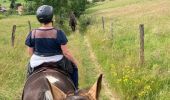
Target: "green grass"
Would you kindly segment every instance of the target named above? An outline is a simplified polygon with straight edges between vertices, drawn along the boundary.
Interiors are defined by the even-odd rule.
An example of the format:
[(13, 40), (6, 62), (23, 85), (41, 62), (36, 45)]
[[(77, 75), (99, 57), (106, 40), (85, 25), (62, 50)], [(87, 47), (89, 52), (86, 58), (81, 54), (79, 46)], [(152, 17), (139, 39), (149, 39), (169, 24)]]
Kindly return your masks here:
[[(170, 45), (169, 47), (170, 39), (170, 24), (168, 20), (170, 20), (169, 15), (170, 17), (170, 8), (168, 0), (131, 0), (115, 0), (115, 1), (100, 3), (89, 9), (86, 12), (95, 17), (94, 24), (93, 24), (87, 28), (87, 32), (85, 33), (89, 38), (95, 53), (96, 53), (99, 63), (103, 66), (103, 70), (104, 70), (108, 80), (113, 89), (117, 90), (120, 94), (123, 99), (129, 99), (127, 100), (135, 99), (146, 100), (144, 99), (151, 100), (167, 100), (170, 98), (169, 91), (169, 85), (170, 80), (168, 76), (170, 75), (169, 71), (170, 69)], [(145, 24), (145, 65), (140, 67), (139, 64), (139, 24)], [(105, 20), (105, 31), (103, 31), (102, 26), (102, 22), (101, 17), (104, 16)], [(111, 33), (111, 25), (113, 22), (113, 33)]]
[[(35, 21), (35, 17), (33, 20), (33, 16), (26, 16), (22, 17), (18, 16), (10, 16), (10, 17), (2, 19), (0, 21), (3, 26), (3, 27), (0, 28), (1, 33), (0, 36), (0, 67), (1, 65), (0, 74), (0, 98), (3, 100), (14, 100), (20, 97), (25, 79), (26, 70), (26, 66), (28, 61), (28, 57), (26, 53), (24, 42), (29, 29), (27, 21), (30, 20), (31, 20), (31, 22)], [(17, 25), (17, 27), (15, 35), (15, 45), (13, 48), (11, 45), (11, 33), (12, 27), (13, 25)], [(35, 26), (36, 24), (32, 25)]]
[[(84, 34), (87, 36), (97, 57), (98, 62), (102, 66), (106, 78), (112, 88), (111, 89), (115, 90), (120, 96), (122, 100), (130, 100), (134, 99), (145, 100), (168, 100), (170, 97), (170, 77), (169, 79), (170, 71), (170, 24), (169, 19), (170, 21), (170, 1), (168, 0), (115, 0), (113, 1), (101, 2), (94, 5), (86, 11), (88, 14), (93, 16), (93, 24), (88, 27)], [(25, 39), (29, 30), (28, 23), (27, 21), (30, 20), (34, 29), (40, 25), (36, 20), (35, 16), (9, 16), (9, 17), (1, 19), (0, 20), (1, 25), (0, 30), (0, 75), (0, 100), (16, 100), (20, 99), (20, 98), (25, 80), (26, 70), (26, 66), (29, 59), (26, 52), (26, 48), (24, 44)], [(94, 83), (97, 78), (98, 74), (95, 69), (93, 63), (89, 57), (89, 52), (87, 47), (84, 41), (84, 36), (77, 33), (72, 33), (68, 36), (69, 42), (69, 47), (71, 51), (78, 60), (79, 62), (80, 83), (80, 87), (83, 88), (90, 86)], [(145, 24), (145, 65), (140, 67), (139, 64), (139, 24)], [(17, 25), (15, 46), (11, 48), (11, 32), (13, 24)], [(105, 20), (105, 31), (102, 30), (101, 17), (104, 16)], [(108, 100), (106, 94), (102, 91), (102, 100)], [(113, 23), (113, 33), (111, 33), (111, 23)]]
[[(0, 27), (1, 34), (0, 35), (0, 67), (1, 65), (0, 74), (0, 100), (19, 100), (21, 97), (22, 90), (25, 82), (27, 65), (29, 59), (28, 55), (26, 51), (25, 40), (27, 35), (29, 31), (28, 22), (28, 20), (30, 20), (32, 25), (32, 28), (36, 28), (40, 25), (39, 24), (36, 20), (35, 16), (10, 16), (8, 17), (0, 20), (0, 21), (3, 26), (4, 27)], [(79, 71), (80, 75), (79, 76), (80, 84), (80, 88), (86, 88), (92, 86), (95, 82), (97, 80), (98, 74), (95, 70), (94, 65), (93, 67), (93, 62), (91, 62), (89, 56), (88, 58), (89, 52), (87, 51), (83, 51), (87, 48), (84, 42), (83, 36), (77, 33), (70, 33), (72, 34), (68, 36), (69, 42), (69, 47), (71, 51), (79, 61)], [(11, 48), (11, 40), (10, 42), (11, 37), (11, 33), (12, 27), (14, 24), (18, 26), (17, 27), (15, 37), (15, 46)], [(102, 93), (101, 98), (105, 99), (107, 100), (107, 96)]]
[[(73, 34), (69, 36), (69, 40), (70, 40), (69, 44), (69, 48), (70, 48), (72, 53), (73, 53), (75, 57), (79, 62), (79, 78), (80, 88), (86, 88), (92, 86), (92, 84), (94, 84), (98, 77), (100, 73), (96, 73), (98, 72), (97, 70), (99, 69), (96, 69), (94, 64), (90, 58), (89, 55), (90, 55), (89, 52), (88, 48), (84, 41), (84, 36), (78, 33), (71, 33)], [(101, 100), (108, 100), (107, 93), (106, 95), (104, 91), (102, 91), (100, 96)]]
[[(92, 14), (92, 13), (103, 10), (106, 10), (110, 9), (123, 7), (136, 4), (146, 4), (146, 3), (154, 0), (109, 0), (111, 1), (102, 2), (98, 2), (94, 4), (88, 9), (87, 9), (86, 13)], [(157, 1), (159, 0), (155, 0), (153, 1)]]

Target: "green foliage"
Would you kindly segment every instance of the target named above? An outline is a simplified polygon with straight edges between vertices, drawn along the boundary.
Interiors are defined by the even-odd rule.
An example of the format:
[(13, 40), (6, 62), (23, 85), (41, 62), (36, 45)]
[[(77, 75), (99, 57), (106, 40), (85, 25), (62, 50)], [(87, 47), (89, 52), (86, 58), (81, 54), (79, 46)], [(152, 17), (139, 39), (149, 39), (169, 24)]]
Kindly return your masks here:
[(106, 0), (93, 0), (93, 2), (97, 2), (104, 1)]
[(80, 32), (83, 33), (87, 30), (87, 28), (91, 23), (92, 25), (92, 17), (89, 16), (84, 14), (85, 15), (81, 15), (80, 19), (79, 17), (79, 21), (80, 25), (79, 23), (80, 27)]
[(27, 1), (25, 5), (25, 7), (24, 11), (25, 9), (24, 14), (28, 15), (33, 14), (35, 14), (36, 8), (37, 10), (36, 3), (32, 1)]
[(15, 7), (15, 0), (11, 0), (10, 7), (12, 9), (16, 8)]
[(85, 0), (24, 0), (28, 3), (33, 2), (36, 4), (33, 6), (33, 11), (35, 12), (37, 8), (38, 7), (42, 5), (49, 5), (53, 6), (54, 10), (57, 15), (62, 15), (60, 14), (68, 15), (70, 11), (74, 11), (77, 16), (80, 16), (81, 15), (83, 11), (85, 11), (86, 2), (88, 1)]
[[(129, 99), (127, 100), (136, 99), (140, 99), (147, 100), (145, 99), (153, 100), (158, 99), (159, 96), (158, 95), (159, 91), (164, 88), (163, 84), (168, 83), (164, 82), (166, 81), (159, 78), (161, 77), (158, 75), (154, 76), (150, 75), (148, 75), (148, 73), (152, 73), (152, 70), (149, 70), (138, 68), (127, 66), (121, 68), (121, 69), (116, 66), (113, 63), (111, 66), (112, 75), (111, 73), (113, 84), (117, 86), (122, 92), (123, 90), (123, 96), (122, 94), (123, 99)], [(158, 87), (160, 88), (157, 88)]]
[(71, 29), (69, 25), (69, 20), (68, 22), (69, 19), (63, 17), (57, 16), (55, 20), (55, 24), (54, 22), (55, 26), (56, 27), (63, 30), (67, 35), (70, 35), (71, 31)]
[(70, 5), (70, 10), (73, 10), (75, 12), (76, 16), (78, 16), (79, 17), (85, 10), (87, 2), (87, 0), (74, 0), (71, 2), (70, 3), (69, 7)]

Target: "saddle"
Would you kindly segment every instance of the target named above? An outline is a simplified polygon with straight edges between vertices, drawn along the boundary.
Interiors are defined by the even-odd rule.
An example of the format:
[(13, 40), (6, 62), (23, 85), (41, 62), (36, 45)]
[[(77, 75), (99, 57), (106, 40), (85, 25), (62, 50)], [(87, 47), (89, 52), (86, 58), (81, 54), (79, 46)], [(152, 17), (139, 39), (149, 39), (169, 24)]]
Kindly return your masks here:
[[(30, 70), (32, 71), (30, 71), (28, 76), (32, 75), (31, 74), (43, 71), (47, 69), (52, 69), (60, 72), (68, 76), (73, 73), (73, 68), (76, 67), (78, 66), (76, 66), (69, 60), (65, 57), (63, 57), (60, 61), (56, 62), (47, 62), (42, 64), (38, 66), (33, 69), (28, 69)], [(29, 68), (31, 68), (30, 66)]]
[(38, 73), (43, 72), (52, 72), (57, 71), (69, 77), (69, 74), (60, 67), (62, 66), (58, 66), (56, 62), (47, 62), (49, 63), (44, 63), (40, 65), (37, 67), (35, 67), (33, 73), (29, 76), (31, 76)]
[(76, 89), (76, 88), (72, 80), (71, 79), (70, 75), (66, 71), (62, 70), (61, 66), (59, 66), (55, 63), (57, 62), (47, 62), (49, 63), (44, 63), (39, 66), (35, 68), (34, 69), (34, 70), (31, 75), (27, 78), (26, 85), (28, 80), (29, 81), (31, 79), (32, 79), (38, 75), (43, 73), (44, 77), (54, 75), (56, 73), (57, 75), (57, 73), (61, 75), (59, 76), (65, 76), (69, 83), (70, 82), (71, 83), (70, 87), (71, 85), (74, 89), (75, 91)]

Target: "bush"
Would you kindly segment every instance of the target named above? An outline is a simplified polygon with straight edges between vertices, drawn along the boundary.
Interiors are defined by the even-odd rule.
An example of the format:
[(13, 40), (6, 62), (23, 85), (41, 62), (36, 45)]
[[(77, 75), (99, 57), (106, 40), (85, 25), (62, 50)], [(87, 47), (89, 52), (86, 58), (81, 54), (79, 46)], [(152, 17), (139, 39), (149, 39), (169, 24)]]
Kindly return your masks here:
[(104, 1), (106, 0), (93, 0), (93, 2), (97, 2)]
[(24, 10), (24, 14), (28, 15), (35, 14), (35, 12), (37, 8), (36, 3), (32, 1), (28, 1), (24, 6), (25, 6)]
[(13, 15), (17, 15), (17, 11), (14, 9), (9, 9), (9, 10), (3, 13), (3, 15), (7, 17), (8, 16)]
[(85, 15), (80, 16), (79, 20), (80, 24), (80, 31), (82, 32), (86, 31), (87, 27), (91, 24), (92, 24), (92, 18), (91, 17), (84, 14)]
[[(31, 5), (31, 9), (32, 7), (34, 8), (30, 11), (36, 11), (36, 8), (40, 6), (46, 4), (44, 5), (48, 5), (53, 6), (55, 14), (59, 14), (58, 15), (67, 13), (71, 11), (74, 11), (77, 17), (78, 17), (85, 11), (87, 0), (24, 0), (26, 1), (28, 5), (30, 5), (29, 3), (34, 3), (33, 7), (32, 5)], [(30, 6), (28, 8), (29, 10)]]
[(63, 17), (57, 16), (56, 18), (55, 16), (55, 21), (54, 26), (58, 28), (63, 30), (66, 34), (66, 35), (70, 35), (71, 31), (71, 28), (70, 28), (68, 19)]

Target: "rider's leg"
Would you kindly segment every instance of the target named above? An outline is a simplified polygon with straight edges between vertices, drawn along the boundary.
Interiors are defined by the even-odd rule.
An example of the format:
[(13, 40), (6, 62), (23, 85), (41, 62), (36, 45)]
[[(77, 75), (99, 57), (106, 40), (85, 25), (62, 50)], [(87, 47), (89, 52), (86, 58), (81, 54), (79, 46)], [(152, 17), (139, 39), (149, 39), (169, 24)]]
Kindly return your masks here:
[(30, 61), (27, 66), (27, 78), (32, 74), (33, 70), (33, 68), (31, 68)]
[(77, 90), (78, 88), (78, 68), (76, 67), (73, 68), (73, 73), (70, 75), (73, 82)]
[(76, 65), (72, 63), (68, 58), (64, 57), (63, 58), (63, 59), (57, 62), (57, 65), (60, 66), (60, 69), (68, 73), (76, 88), (77, 90), (78, 88), (78, 70), (77, 66), (74, 66)]

